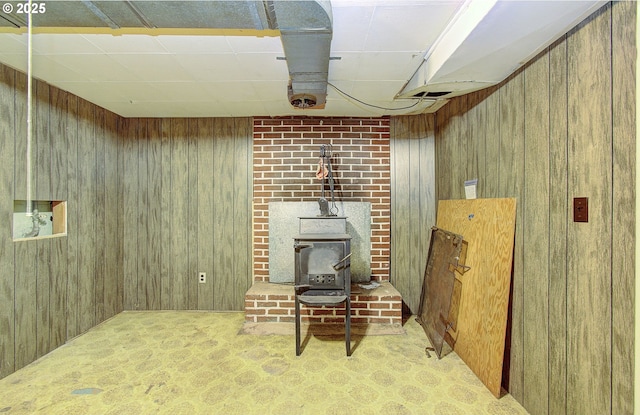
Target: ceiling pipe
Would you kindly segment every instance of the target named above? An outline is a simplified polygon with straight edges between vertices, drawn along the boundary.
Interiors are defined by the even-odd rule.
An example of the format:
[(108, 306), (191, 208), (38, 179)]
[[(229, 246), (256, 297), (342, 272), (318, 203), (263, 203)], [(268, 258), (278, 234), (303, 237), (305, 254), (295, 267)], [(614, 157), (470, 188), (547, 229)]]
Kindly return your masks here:
[(307, 109), (321, 109), (325, 107), (326, 102), (328, 79), (328, 72), (332, 34), (332, 17), (330, 0), (320, 1), (275, 1), (267, 2), (274, 11), (278, 28), (280, 32), (290, 78), (287, 93), (290, 104), (296, 108)]

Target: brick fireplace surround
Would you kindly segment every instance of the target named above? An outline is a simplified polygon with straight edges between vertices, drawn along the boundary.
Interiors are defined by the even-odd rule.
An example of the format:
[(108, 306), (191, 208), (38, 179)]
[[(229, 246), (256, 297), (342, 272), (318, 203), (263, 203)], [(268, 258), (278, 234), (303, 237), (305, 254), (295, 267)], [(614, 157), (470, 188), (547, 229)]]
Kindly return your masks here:
[[(402, 320), (402, 300), (400, 294), (389, 282), (390, 232), (390, 122), (388, 117), (376, 118), (350, 118), (292, 117), (255, 117), (253, 123), (253, 185), (254, 283), (245, 296), (245, 313), (247, 323), (280, 322), (294, 322), (294, 298), (292, 285), (286, 285), (269, 283), (269, 201), (295, 202), (300, 201), (317, 201), (321, 195), (321, 186), (315, 175), (319, 160), (320, 145), (332, 145), (332, 168), (336, 184), (335, 189), (336, 199), (342, 201), (369, 202), (371, 206), (371, 280), (381, 285), (373, 289), (356, 285), (352, 286), (352, 323), (357, 324), (400, 325)], [(345, 308), (302, 307), (303, 321), (310, 323), (344, 323)]]

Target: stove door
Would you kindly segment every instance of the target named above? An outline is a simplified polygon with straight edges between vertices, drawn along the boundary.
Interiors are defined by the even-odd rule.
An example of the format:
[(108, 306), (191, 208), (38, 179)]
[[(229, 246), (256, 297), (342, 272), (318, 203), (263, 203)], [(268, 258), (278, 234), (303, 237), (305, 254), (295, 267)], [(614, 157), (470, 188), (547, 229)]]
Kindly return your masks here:
[(308, 285), (310, 289), (345, 289), (345, 268), (341, 262), (349, 252), (349, 244), (345, 241), (307, 241), (301, 240), (296, 242), (295, 263), (296, 261), (295, 279), (296, 285)]

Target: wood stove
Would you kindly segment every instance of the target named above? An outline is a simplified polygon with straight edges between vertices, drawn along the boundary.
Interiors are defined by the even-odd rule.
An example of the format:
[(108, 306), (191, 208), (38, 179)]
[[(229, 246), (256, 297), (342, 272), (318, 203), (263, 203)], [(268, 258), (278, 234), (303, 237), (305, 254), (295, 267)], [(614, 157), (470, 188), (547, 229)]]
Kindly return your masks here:
[(351, 283), (349, 259), (351, 255), (350, 244), (351, 236), (346, 233), (346, 217), (330, 216), (300, 217), (300, 224), (299, 233), (294, 239), (295, 261), (295, 295), (296, 341), (296, 355), (300, 355), (300, 327), (301, 323), (300, 308), (301, 303), (312, 306), (329, 306), (334, 307), (344, 303), (346, 308), (345, 317), (345, 338), (347, 355), (351, 355), (350, 342), (350, 291)]

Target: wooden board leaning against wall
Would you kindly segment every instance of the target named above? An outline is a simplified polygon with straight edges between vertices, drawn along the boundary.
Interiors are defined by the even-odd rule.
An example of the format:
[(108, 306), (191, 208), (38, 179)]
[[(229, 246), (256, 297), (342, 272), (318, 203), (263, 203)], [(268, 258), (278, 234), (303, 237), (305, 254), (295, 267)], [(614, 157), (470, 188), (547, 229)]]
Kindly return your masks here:
[(461, 235), (468, 244), (465, 265), (470, 268), (460, 277), (462, 284), (457, 313), (457, 323), (455, 333), (451, 333), (454, 340), (453, 349), (496, 397), (500, 397), (506, 333), (514, 240), (516, 211), (516, 200), (512, 198), (496, 199), (442, 200), (438, 202), (437, 227)]

